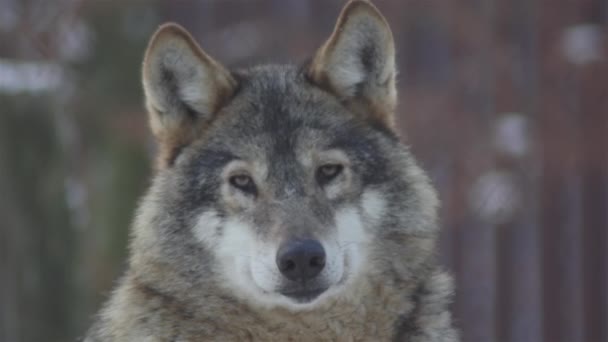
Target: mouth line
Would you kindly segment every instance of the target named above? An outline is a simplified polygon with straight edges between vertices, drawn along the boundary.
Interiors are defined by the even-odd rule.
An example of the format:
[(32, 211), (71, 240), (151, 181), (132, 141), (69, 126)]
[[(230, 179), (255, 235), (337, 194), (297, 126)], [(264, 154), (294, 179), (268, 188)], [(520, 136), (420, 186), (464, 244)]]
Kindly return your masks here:
[(329, 288), (318, 288), (320, 289), (305, 290), (289, 291), (285, 291), (279, 292), (284, 296), (289, 298), (299, 303), (303, 304), (312, 302), (314, 300), (327, 290)]

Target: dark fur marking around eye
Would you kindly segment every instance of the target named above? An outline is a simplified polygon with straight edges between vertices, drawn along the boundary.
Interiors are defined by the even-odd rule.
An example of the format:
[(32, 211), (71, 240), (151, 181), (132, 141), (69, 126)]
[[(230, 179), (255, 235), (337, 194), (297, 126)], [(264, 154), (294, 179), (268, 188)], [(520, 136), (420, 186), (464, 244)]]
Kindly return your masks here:
[(191, 159), (184, 167), (183, 171), (186, 175), (182, 178), (190, 181), (179, 184), (180, 197), (179, 206), (184, 210), (195, 210), (208, 203), (213, 202), (220, 184), (220, 180), (218, 176), (220, 169), (224, 167), (227, 163), (237, 158), (231, 153), (226, 151), (214, 150), (203, 150)]
[(340, 149), (350, 155), (353, 161), (353, 167), (362, 175), (364, 184), (378, 184), (388, 182), (391, 178), (388, 168), (389, 162), (379, 148), (378, 142), (371, 138), (366, 133), (361, 131), (362, 128), (353, 123), (342, 127), (336, 132), (335, 138), (332, 143), (327, 147)]
[(230, 152), (226, 151), (214, 150), (203, 150), (199, 155), (196, 161), (195, 166), (198, 172), (206, 171), (211, 172), (215, 171), (221, 168), (231, 161), (238, 158)]

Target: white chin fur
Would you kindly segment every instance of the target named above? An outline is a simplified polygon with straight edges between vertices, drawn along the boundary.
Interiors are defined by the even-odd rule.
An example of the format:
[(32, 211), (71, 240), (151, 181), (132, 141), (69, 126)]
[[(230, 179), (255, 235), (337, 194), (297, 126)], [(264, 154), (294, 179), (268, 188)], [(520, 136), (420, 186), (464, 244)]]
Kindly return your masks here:
[(237, 219), (220, 219), (214, 210), (203, 212), (193, 230), (195, 237), (209, 250), (214, 254), (218, 262), (217, 269), (224, 279), (220, 280), (220, 285), (225, 286), (238, 297), (254, 305), (270, 308), (279, 306), (294, 311), (309, 310), (324, 302), (328, 298), (336, 296), (348, 296), (348, 287), (364, 272), (367, 246), (370, 236), (366, 227), (375, 225), (384, 212), (386, 202), (378, 192), (368, 191), (363, 194), (360, 208), (352, 206), (338, 210), (335, 215), (335, 229), (327, 236), (320, 239), (325, 249), (327, 262), (320, 275), (329, 288), (317, 298), (308, 303), (299, 303), (276, 292), (284, 279), (275, 265), (275, 257), (278, 246), (273, 243), (265, 243), (256, 236), (256, 230), (248, 224)]

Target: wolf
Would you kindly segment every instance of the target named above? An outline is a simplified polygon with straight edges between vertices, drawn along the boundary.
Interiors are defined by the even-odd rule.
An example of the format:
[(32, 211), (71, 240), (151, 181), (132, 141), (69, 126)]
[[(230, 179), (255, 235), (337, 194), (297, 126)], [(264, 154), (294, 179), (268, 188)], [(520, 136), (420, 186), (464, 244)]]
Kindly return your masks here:
[(438, 198), (428, 179), (397, 135), (394, 121), (396, 101), (395, 47), (388, 23), (370, 1), (350, 1), (341, 12), (332, 35), (304, 65), (263, 65), (241, 70), (229, 70), (204, 52), (186, 30), (174, 23), (162, 25), (150, 40), (143, 62), (143, 85), (151, 129), (158, 142), (157, 169), (149, 190), (139, 205), (132, 229), (128, 268), (87, 334), (86, 341), (458, 341), (449, 310), (453, 283), (436, 261), (437, 214)]

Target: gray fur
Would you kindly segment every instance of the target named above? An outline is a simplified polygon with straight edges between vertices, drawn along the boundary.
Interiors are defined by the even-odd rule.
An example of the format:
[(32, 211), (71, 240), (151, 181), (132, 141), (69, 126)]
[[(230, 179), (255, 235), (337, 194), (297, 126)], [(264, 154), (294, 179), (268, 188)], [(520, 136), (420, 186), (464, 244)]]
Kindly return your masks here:
[[(458, 341), (448, 309), (452, 291), (451, 279), (439, 269), (435, 256), (437, 197), (427, 177), (392, 130), (394, 74), (392, 38), (388, 47), (385, 38), (377, 41), (362, 63), (367, 67), (353, 71), (367, 73), (359, 79), (359, 94), (346, 95), (331, 79), (336, 67), (322, 61), (327, 52), (319, 52), (310, 64), (302, 67), (269, 65), (226, 73), (224, 68), (203, 53), (201, 71), (222, 75), (219, 81), (201, 86), (206, 104), (205, 114), (178, 90), (183, 81), (177, 73), (168, 78), (147, 77), (144, 64), (144, 82), (147, 92), (151, 122), (165, 154), (160, 156), (159, 169), (138, 209), (132, 231), (129, 267), (88, 333), (87, 341), (324, 341)], [(365, 251), (360, 274), (344, 274), (343, 290), (319, 299), (311, 307), (268, 305), (231, 287), (229, 273), (217, 249), (227, 233), (227, 222), (236, 218), (251, 228), (251, 235), (272, 245), (294, 236), (312, 236), (327, 240), (336, 232), (336, 212), (354, 207), (355, 217), (362, 217), (365, 242), (355, 248)], [(369, 45), (368, 31), (386, 38), (391, 36), (383, 18), (370, 3), (355, 0), (346, 7), (338, 23), (347, 29), (336, 31), (330, 40), (362, 38)], [(318, 185), (315, 160), (328, 150), (339, 151), (335, 160), (345, 163), (345, 171), (329, 185)], [(233, 166), (243, 168), (255, 182), (255, 192), (244, 193), (227, 184), (225, 174)], [(168, 33), (156, 33), (164, 40), (190, 38), (174, 24)], [(146, 60), (163, 60), (162, 52), (151, 43)], [(371, 192), (376, 195), (379, 217), (364, 216), (377, 205), (365, 199)], [(323, 277), (318, 284), (343, 289)], [(156, 94), (161, 94), (162, 110), (155, 108)], [(197, 45), (174, 43), (188, 50)], [(281, 287), (296, 286), (283, 278)], [(386, 79), (378, 84), (378, 74)], [(320, 51), (328, 50), (328, 42)]]

